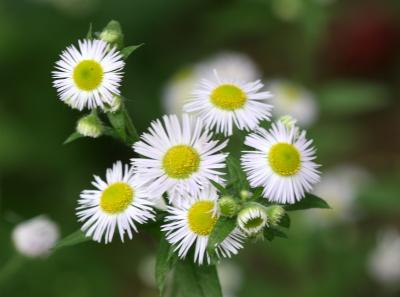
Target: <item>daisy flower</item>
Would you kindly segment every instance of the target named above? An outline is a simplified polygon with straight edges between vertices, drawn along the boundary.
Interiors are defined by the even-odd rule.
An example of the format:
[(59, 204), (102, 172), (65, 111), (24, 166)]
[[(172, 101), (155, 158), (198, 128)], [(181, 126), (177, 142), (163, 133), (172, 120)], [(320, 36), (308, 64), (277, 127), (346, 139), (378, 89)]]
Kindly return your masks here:
[(213, 180), (222, 183), (223, 181), (220, 177), (223, 173), (219, 170), (225, 167), (225, 161), (227, 154), (219, 152), (227, 145), (227, 141), (219, 142), (212, 139), (213, 134), (204, 128), (201, 120), (197, 118), (196, 119), (184, 113), (180, 122), (176, 115), (164, 116), (162, 121), (158, 120), (152, 122), (148, 132), (143, 134), (140, 141), (136, 142), (133, 147), (134, 151), (144, 157), (131, 159), (134, 166), (140, 174), (139, 175), (142, 182), (149, 185), (149, 189), (154, 195), (158, 197), (167, 192), (171, 203), (179, 203), (189, 195), (194, 196), (198, 195), (201, 189), (207, 185)]
[(192, 98), (184, 106), (184, 111), (198, 115), (205, 123), (207, 127), (214, 129), (218, 132), (224, 133), (227, 136), (232, 135), (234, 125), (240, 129), (248, 131), (254, 129), (258, 125), (261, 120), (269, 119), (272, 106), (266, 102), (272, 95), (268, 92), (259, 92), (263, 85), (260, 81), (249, 82), (245, 83), (240, 81), (225, 77), (220, 77), (215, 70), (213, 80), (203, 79), (193, 93)]
[(252, 187), (264, 186), (263, 196), (269, 200), (274, 202), (291, 204), (303, 198), (306, 192), (310, 192), (315, 184), (319, 181), (319, 171), (316, 169), (320, 166), (314, 162), (315, 156), (315, 150), (312, 146), (312, 140), (307, 140), (305, 131), (300, 132), (296, 126), (292, 126), (286, 125), (281, 122), (276, 122), (269, 131), (261, 128), (247, 136), (245, 142), (246, 145), (255, 149), (254, 151), (246, 151), (241, 159), (242, 165), (247, 175), (249, 181)]
[(56, 244), (60, 235), (58, 225), (47, 217), (42, 215), (23, 222), (17, 225), (12, 232), (12, 240), (17, 251), (22, 255), (33, 258), (41, 257), (45, 257), (49, 255), (52, 249)]
[(250, 206), (240, 211), (237, 217), (237, 223), (240, 228), (246, 235), (251, 236), (255, 235), (262, 231), (268, 224), (267, 218), (267, 214), (263, 207), (255, 206)]
[(81, 229), (87, 236), (91, 236), (96, 241), (101, 242), (104, 235), (105, 244), (112, 241), (115, 229), (118, 229), (121, 240), (124, 241), (124, 236), (126, 232), (131, 240), (133, 231), (138, 232), (136, 224), (144, 224), (150, 219), (154, 219), (153, 202), (147, 191), (145, 186), (137, 179), (137, 175), (130, 169), (128, 165), (123, 166), (121, 162), (117, 161), (112, 168), (106, 170), (106, 178), (104, 182), (99, 176), (94, 176), (94, 180), (92, 184), (97, 190), (85, 190), (81, 193), (77, 210), (78, 220), (84, 223)]
[(318, 105), (313, 93), (302, 86), (292, 82), (283, 80), (276, 80), (266, 85), (273, 95), (272, 103), (274, 107), (273, 114), (276, 118), (286, 115), (290, 115), (296, 119), (301, 126), (310, 126), (317, 120), (318, 114)]
[[(210, 187), (201, 192), (199, 195), (178, 207), (168, 206), (168, 214), (165, 218), (166, 222), (162, 227), (162, 231), (165, 231), (168, 242), (174, 246), (180, 258), (185, 258), (192, 246), (194, 246), (194, 261), (201, 265), (205, 262), (210, 263), (210, 257), (207, 252), (208, 239), (218, 219), (219, 215), (217, 204), (218, 195), (214, 189)], [(218, 257), (229, 257), (233, 254), (237, 254), (238, 250), (242, 248), (243, 234), (236, 228), (230, 235), (216, 247), (216, 252)]]
[(56, 71), (53, 71), (54, 85), (58, 92), (60, 99), (72, 107), (81, 110), (86, 107), (90, 109), (98, 107), (102, 108), (112, 103), (114, 95), (119, 95), (119, 88), (122, 77), (122, 70), (124, 66), (124, 62), (120, 53), (115, 47), (111, 48), (109, 44), (101, 40), (86, 40), (79, 41), (79, 51), (73, 44), (65, 49), (60, 56), (60, 60), (56, 62)]

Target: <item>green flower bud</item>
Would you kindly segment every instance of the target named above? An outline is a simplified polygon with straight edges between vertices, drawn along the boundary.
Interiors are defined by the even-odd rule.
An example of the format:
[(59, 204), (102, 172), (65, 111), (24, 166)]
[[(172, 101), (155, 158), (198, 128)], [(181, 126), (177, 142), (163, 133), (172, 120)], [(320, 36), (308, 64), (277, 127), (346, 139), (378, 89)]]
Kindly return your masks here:
[(240, 190), (240, 196), (242, 200), (247, 200), (252, 197), (252, 193), (246, 190), (242, 190), (241, 192)]
[(113, 113), (119, 110), (121, 106), (122, 102), (122, 98), (120, 96), (114, 95), (110, 104), (106, 104), (104, 107), (104, 111)]
[(239, 206), (238, 204), (233, 197), (227, 196), (222, 196), (218, 201), (218, 205), (220, 212), (223, 216), (230, 217), (234, 217), (232, 216), (236, 215), (239, 210)]
[(78, 121), (76, 129), (78, 133), (84, 136), (89, 137), (96, 138), (102, 135), (104, 129), (103, 125), (101, 121), (95, 113), (92, 113), (88, 115), (83, 117)]
[(286, 115), (281, 117), (277, 120), (289, 128), (291, 128), (296, 125), (297, 121), (296, 119), (289, 115)]
[(273, 226), (277, 226), (280, 221), (285, 213), (285, 211), (283, 207), (279, 205), (271, 205), (273, 206), (269, 206), (266, 210), (268, 218), (269, 223)]
[(268, 223), (268, 219), (267, 214), (265, 210), (265, 207), (256, 203), (254, 203), (245, 208), (239, 212), (237, 219), (237, 223), (241, 230), (247, 235), (253, 237), (261, 232)]
[(110, 21), (107, 25), (99, 35), (99, 38), (104, 41), (113, 45), (115, 45), (119, 48), (122, 47), (123, 43), (123, 35), (120, 24), (116, 21)]

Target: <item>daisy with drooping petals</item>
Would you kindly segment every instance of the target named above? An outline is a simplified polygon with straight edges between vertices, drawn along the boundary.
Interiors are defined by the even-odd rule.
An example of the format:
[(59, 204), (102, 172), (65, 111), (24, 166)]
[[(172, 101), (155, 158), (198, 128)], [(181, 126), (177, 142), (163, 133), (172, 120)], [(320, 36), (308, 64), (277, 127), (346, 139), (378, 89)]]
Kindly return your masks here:
[(262, 231), (264, 227), (268, 226), (268, 219), (267, 214), (263, 207), (257, 206), (250, 206), (240, 211), (237, 217), (237, 223), (240, 228), (245, 234), (249, 236), (253, 236), (257, 234)]
[(183, 113), (181, 122), (176, 115), (164, 116), (162, 121), (158, 120), (152, 122), (148, 132), (143, 134), (140, 141), (136, 142), (133, 147), (135, 152), (143, 156), (142, 158), (135, 158), (131, 161), (139, 173), (141, 181), (149, 185), (149, 190), (156, 196), (161, 196), (163, 193), (168, 192), (168, 197), (171, 203), (179, 203), (188, 196), (197, 196), (204, 187), (210, 184), (210, 179), (219, 182), (223, 182), (220, 177), (223, 173), (219, 170), (225, 167), (225, 161), (227, 154), (219, 152), (227, 145), (227, 140), (223, 142), (212, 140), (212, 133), (204, 129), (202, 121)]
[(102, 108), (107, 104), (111, 104), (113, 100), (113, 95), (119, 95), (119, 88), (122, 77), (122, 70), (124, 66), (124, 62), (121, 54), (115, 47), (111, 48), (109, 44), (101, 40), (90, 40), (86, 39), (79, 42), (79, 51), (73, 44), (61, 53), (60, 60), (55, 64), (56, 71), (53, 71), (54, 85), (58, 92), (60, 99), (72, 107), (81, 110), (85, 108), (92, 109), (98, 107)]
[[(218, 195), (214, 189), (210, 187), (198, 193), (199, 195), (187, 200), (187, 202), (178, 207), (169, 206), (166, 218), (166, 222), (162, 227), (162, 231), (165, 231), (168, 242), (174, 246), (180, 258), (185, 258), (192, 246), (194, 246), (194, 261), (201, 265), (205, 262), (210, 263), (210, 257), (207, 252), (208, 239), (217, 221), (219, 216), (217, 204)], [(243, 235), (237, 228), (228, 235), (216, 248), (216, 253), (218, 257), (229, 257), (233, 254), (237, 254), (238, 250), (242, 248)]]
[(126, 232), (131, 240), (133, 233), (132, 231), (137, 232), (136, 224), (144, 224), (150, 219), (154, 220), (153, 200), (147, 191), (145, 186), (138, 180), (137, 176), (128, 165), (123, 166), (121, 162), (117, 161), (111, 169), (107, 169), (105, 182), (97, 176), (94, 176), (93, 186), (97, 188), (96, 190), (85, 190), (81, 193), (77, 210), (77, 214), (79, 221), (84, 222), (82, 230), (87, 236), (91, 236), (96, 241), (101, 242), (103, 235), (105, 243), (111, 242), (116, 228), (118, 230), (121, 240), (124, 241), (124, 236)]
[(259, 81), (245, 83), (228, 78), (221, 78), (215, 70), (215, 80), (203, 79), (198, 88), (194, 91), (191, 99), (185, 104), (184, 109), (187, 112), (196, 114), (204, 121), (208, 128), (214, 129), (218, 132), (224, 133), (227, 136), (232, 135), (234, 125), (240, 129), (248, 131), (253, 129), (264, 119), (268, 120), (270, 116), (271, 105), (267, 103), (267, 99), (271, 98), (270, 92), (259, 92), (264, 85)]
[(276, 122), (268, 131), (262, 128), (247, 136), (245, 142), (246, 145), (255, 149), (255, 151), (248, 151), (241, 157), (242, 165), (247, 175), (249, 181), (252, 187), (256, 187), (260, 186), (264, 187), (263, 196), (269, 200), (280, 203), (287, 203), (292, 204), (304, 197), (306, 192), (310, 192), (315, 184), (319, 181), (319, 171), (316, 169), (320, 166), (314, 162), (315, 156), (315, 150), (312, 146), (312, 140), (307, 140), (305, 131), (300, 132), (296, 126), (285, 125), (281, 122)]

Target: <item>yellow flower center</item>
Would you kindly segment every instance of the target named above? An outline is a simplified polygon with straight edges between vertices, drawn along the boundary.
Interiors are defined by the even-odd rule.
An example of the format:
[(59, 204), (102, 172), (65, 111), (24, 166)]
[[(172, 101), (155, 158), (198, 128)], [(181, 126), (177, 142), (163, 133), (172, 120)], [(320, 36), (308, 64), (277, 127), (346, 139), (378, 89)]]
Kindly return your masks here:
[(213, 228), (217, 221), (217, 216), (213, 213), (214, 201), (204, 200), (200, 201), (194, 203), (190, 208), (188, 212), (188, 221), (189, 227), (192, 231), (198, 235), (206, 236), (210, 234)]
[(287, 143), (277, 143), (271, 147), (269, 152), (268, 159), (270, 165), (273, 171), (278, 174), (282, 176), (291, 176), (297, 173), (301, 165), (300, 154), (296, 147), (291, 144)]
[(82, 60), (79, 64), (75, 66), (73, 73), (73, 79), (76, 85), (79, 89), (87, 91), (91, 91), (95, 89), (99, 86), (102, 81), (104, 72), (102, 67), (97, 61), (91, 60)]
[(166, 153), (163, 159), (163, 167), (168, 176), (172, 178), (179, 179), (184, 179), (189, 177), (190, 175), (198, 170), (200, 162), (200, 157), (196, 150), (189, 146), (185, 145), (177, 145), (170, 148)]
[(234, 85), (228, 84), (223, 84), (214, 89), (211, 94), (211, 100), (212, 104), (221, 109), (231, 111), (242, 108), (246, 102), (246, 95), (241, 89)]
[(114, 214), (122, 212), (130, 205), (134, 198), (134, 190), (131, 186), (124, 182), (117, 182), (108, 186), (102, 193), (100, 200), (100, 206), (102, 210), (110, 214)]

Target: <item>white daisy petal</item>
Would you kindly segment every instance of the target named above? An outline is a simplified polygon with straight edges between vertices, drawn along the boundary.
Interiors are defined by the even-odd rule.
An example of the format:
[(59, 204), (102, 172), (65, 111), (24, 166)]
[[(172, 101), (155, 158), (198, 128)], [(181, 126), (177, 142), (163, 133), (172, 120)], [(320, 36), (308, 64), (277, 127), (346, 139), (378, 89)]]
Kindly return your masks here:
[[(208, 238), (219, 216), (217, 205), (218, 196), (214, 188), (209, 187), (200, 192), (198, 196), (192, 197), (188, 202), (176, 207), (168, 207), (168, 214), (165, 219), (166, 221), (161, 230), (166, 232), (166, 237), (169, 243), (174, 246), (180, 258), (185, 258), (192, 247), (194, 248), (194, 261), (200, 265), (206, 262), (210, 264), (210, 257), (206, 250), (208, 243)], [(216, 253), (218, 257), (230, 257), (235, 254), (243, 247), (242, 244), (244, 237), (237, 227), (225, 240), (216, 247)]]
[(213, 134), (203, 128), (202, 120), (183, 114), (181, 121), (176, 115), (164, 116), (162, 120), (157, 120), (152, 123), (148, 131), (141, 136), (141, 141), (136, 142), (133, 147), (134, 151), (143, 156), (140, 158), (135, 158), (131, 161), (139, 173), (139, 177), (142, 182), (149, 185), (149, 189), (154, 195), (159, 197), (166, 192), (171, 203), (179, 204), (190, 196), (196, 196), (205, 187), (210, 184), (211, 180), (223, 183), (222, 174), (219, 170), (225, 168), (225, 161), (227, 154), (219, 152), (226, 146), (227, 142), (220, 142), (211, 140)]
[(116, 229), (124, 242), (124, 236), (126, 232), (130, 240), (132, 237), (132, 229), (137, 232), (136, 224), (143, 224), (150, 220), (154, 220), (154, 213), (153, 209), (154, 201), (153, 197), (148, 193), (147, 188), (138, 178), (132, 169), (127, 165), (123, 166), (121, 162), (117, 161), (112, 168), (106, 170), (106, 181), (101, 180), (99, 177), (95, 176), (96, 182), (92, 183), (98, 190), (85, 190), (81, 193), (77, 209), (77, 216), (79, 221), (84, 222), (81, 229), (88, 236), (92, 236), (95, 241), (101, 242), (103, 238), (105, 243), (111, 242)]
[(306, 192), (310, 192), (314, 186), (320, 179), (318, 169), (319, 165), (314, 162), (315, 156), (315, 149), (311, 146), (312, 142), (306, 139), (305, 131), (300, 133), (299, 129), (295, 126), (287, 126), (280, 122), (272, 125), (271, 130), (267, 130), (260, 128), (246, 137), (245, 144), (255, 150), (245, 152), (241, 159), (242, 166), (246, 173), (251, 186), (254, 187), (264, 187), (263, 196), (273, 202), (293, 204), (303, 198)]
[(205, 123), (207, 128), (214, 129), (218, 132), (223, 133), (227, 136), (232, 135), (234, 125), (241, 130), (250, 131), (257, 127), (260, 121), (269, 119), (272, 106), (266, 102), (271, 98), (270, 92), (260, 92), (263, 86), (261, 82), (257, 81), (246, 83), (227, 77), (220, 77), (216, 71), (214, 71), (215, 76), (214, 80), (203, 79), (200, 83), (197, 89), (194, 90), (192, 97), (184, 106), (185, 112), (193, 113), (200, 117)]
[(122, 77), (122, 70), (125, 64), (121, 54), (115, 48), (110, 48), (109, 44), (101, 40), (88, 40), (86, 39), (78, 42), (79, 46), (79, 50), (73, 45), (64, 50), (60, 56), (60, 60), (56, 62), (55, 71), (51, 72), (54, 79), (53, 86), (57, 89), (60, 99), (72, 107), (81, 110), (85, 108), (92, 109), (98, 107), (103, 108), (112, 105), (114, 95), (119, 95), (119, 88)]

